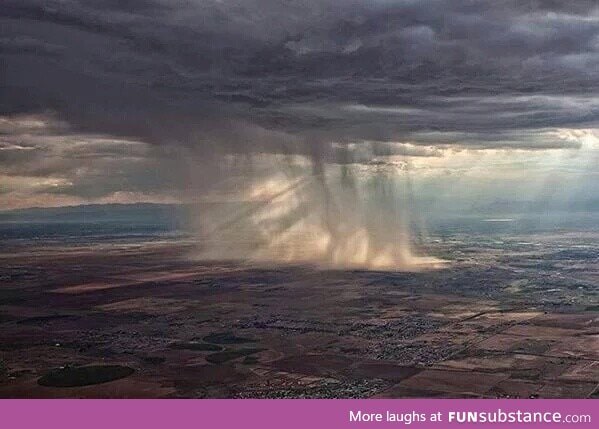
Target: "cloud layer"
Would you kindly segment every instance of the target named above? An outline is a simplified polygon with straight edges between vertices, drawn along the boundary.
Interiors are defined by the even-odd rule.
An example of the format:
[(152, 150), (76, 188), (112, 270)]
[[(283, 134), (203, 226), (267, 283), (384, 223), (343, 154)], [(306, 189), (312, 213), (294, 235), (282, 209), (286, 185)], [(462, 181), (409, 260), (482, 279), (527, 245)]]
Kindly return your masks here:
[(599, 11), (596, 2), (522, 1), (476, 2), (430, 1), (293, 1), (255, 0), (233, 1), (43, 1), (17, 0), (3, 2), (2, 48), (4, 69), (2, 110), (7, 113), (46, 109), (56, 110), (74, 125), (97, 131), (160, 137), (150, 121), (159, 120), (171, 138), (186, 140), (191, 130), (172, 131), (179, 125), (208, 133), (205, 119), (238, 120), (303, 136), (324, 136), (334, 139), (419, 140), (430, 131), (492, 134), (491, 146), (503, 132), (550, 127), (582, 127), (596, 122), (599, 114)]
[[(512, 0), (474, 2), (390, 0), (359, 1), (349, 0), (100, 0), (4, 0), (0, 14), (2, 148), (0, 158), (5, 191), (23, 178), (54, 178), (61, 193), (96, 199), (120, 191), (150, 193), (187, 186), (185, 174), (172, 173), (182, 157), (202, 165), (198, 184), (220, 175), (210, 160), (223, 154), (253, 154), (307, 155), (325, 162), (371, 164), (386, 156), (438, 157), (447, 148), (480, 150), (580, 148), (580, 140), (560, 138), (558, 130), (592, 129), (599, 127), (599, 8), (596, 1)], [(35, 131), (20, 123), (28, 118), (43, 122)]]

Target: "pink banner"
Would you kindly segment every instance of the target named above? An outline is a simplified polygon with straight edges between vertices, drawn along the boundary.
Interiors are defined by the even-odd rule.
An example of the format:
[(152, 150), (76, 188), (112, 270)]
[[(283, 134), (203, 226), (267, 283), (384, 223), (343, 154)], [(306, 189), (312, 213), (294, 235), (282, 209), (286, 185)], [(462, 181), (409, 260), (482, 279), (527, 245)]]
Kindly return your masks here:
[(162, 429), (171, 428), (252, 428), (271, 429), (342, 428), (387, 428), (405, 426), (424, 429), (468, 427), (477, 428), (550, 428), (564, 426), (568, 428), (596, 428), (599, 421), (598, 402), (590, 400), (409, 400), (4, 400), (0, 401), (0, 411), (2, 427), (14, 429), (26, 428), (61, 429), (103, 429), (126, 428)]

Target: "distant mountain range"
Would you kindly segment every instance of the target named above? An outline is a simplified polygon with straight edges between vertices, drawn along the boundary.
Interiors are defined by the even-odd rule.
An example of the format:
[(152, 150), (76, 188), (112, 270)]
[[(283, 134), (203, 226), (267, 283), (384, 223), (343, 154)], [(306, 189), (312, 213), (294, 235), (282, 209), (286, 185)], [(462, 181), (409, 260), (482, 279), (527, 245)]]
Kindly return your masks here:
[[(96, 222), (159, 223), (185, 222), (192, 213), (198, 213), (197, 208), (193, 210), (191, 205), (176, 204), (134, 203), (132, 204), (95, 204), (44, 208), (40, 207), (0, 211), (0, 222), (70, 222), (85, 223)], [(534, 215), (576, 213), (599, 213), (599, 200), (592, 200), (571, 202), (548, 200), (529, 201), (507, 200), (496, 200), (488, 203), (466, 206), (449, 203), (450, 207), (444, 207), (443, 202), (423, 201), (415, 201), (415, 210), (428, 216), (484, 216), (500, 214), (505, 215)], [(205, 205), (212, 206), (212, 202)]]
[(42, 208), (38, 207), (0, 211), (0, 222), (75, 222), (79, 223), (86, 222), (119, 222), (148, 223), (181, 221), (185, 219), (187, 211), (186, 206), (177, 204), (134, 203), (136, 204), (97, 204)]
[(472, 207), (472, 212), (486, 214), (496, 213), (511, 214), (545, 214), (561, 212), (566, 212), (579, 213), (586, 212), (590, 213), (599, 212), (599, 200), (582, 200), (570, 201), (547, 199), (541, 199), (537, 200), (526, 200), (522, 201), (514, 200), (496, 200), (492, 202)]

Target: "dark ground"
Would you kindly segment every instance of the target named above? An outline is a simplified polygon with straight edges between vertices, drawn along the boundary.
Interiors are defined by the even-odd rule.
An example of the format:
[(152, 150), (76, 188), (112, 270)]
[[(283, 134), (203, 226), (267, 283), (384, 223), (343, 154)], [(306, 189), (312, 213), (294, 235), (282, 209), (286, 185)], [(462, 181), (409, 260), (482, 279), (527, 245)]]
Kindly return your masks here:
[(446, 269), (417, 273), (318, 270), (308, 267), (257, 268), (235, 263), (193, 262), (185, 258), (190, 245), (179, 239), (102, 241), (67, 245), (14, 241), (2, 247), (0, 262), (0, 397), (137, 397), (237, 397), (241, 398), (332, 397), (540, 397), (585, 398), (599, 395), (599, 237), (596, 233), (517, 235), (504, 239), (455, 234), (430, 240), (426, 245), (430, 253), (453, 261)]

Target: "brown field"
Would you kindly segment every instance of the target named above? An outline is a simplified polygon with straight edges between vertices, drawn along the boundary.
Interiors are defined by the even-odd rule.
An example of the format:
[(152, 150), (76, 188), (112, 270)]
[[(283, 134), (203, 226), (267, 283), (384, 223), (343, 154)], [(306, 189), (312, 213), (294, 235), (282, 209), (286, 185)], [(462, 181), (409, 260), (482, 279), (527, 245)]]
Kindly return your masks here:
[(7, 398), (175, 398), (392, 397), (547, 397), (586, 398), (597, 394), (599, 379), (599, 316), (595, 302), (567, 291), (550, 303), (539, 298), (548, 294), (517, 282), (529, 275), (497, 268), (492, 258), (456, 262), (444, 270), (419, 273), (402, 273), (322, 270), (297, 266), (262, 268), (229, 262), (193, 263), (184, 257), (188, 249), (184, 243), (168, 242), (133, 246), (37, 247), (11, 251), (0, 254), (0, 397)]

